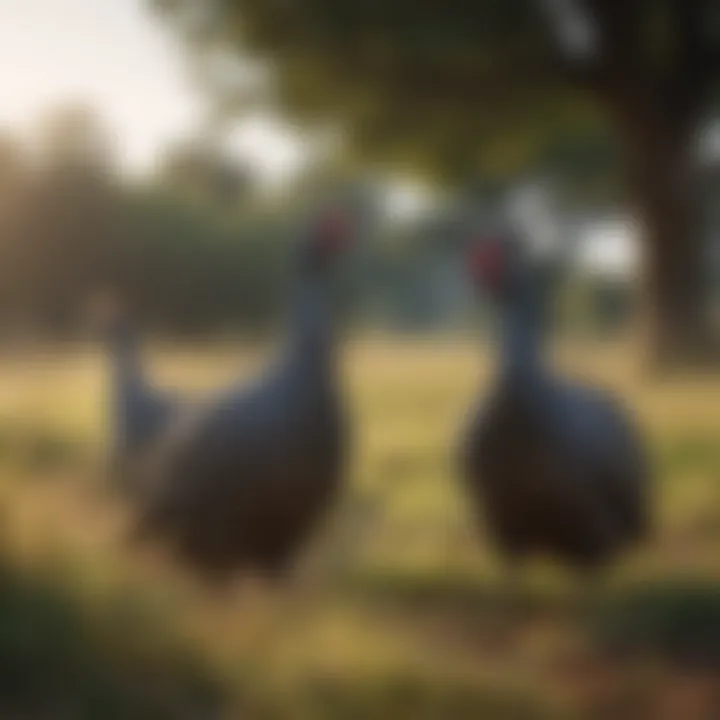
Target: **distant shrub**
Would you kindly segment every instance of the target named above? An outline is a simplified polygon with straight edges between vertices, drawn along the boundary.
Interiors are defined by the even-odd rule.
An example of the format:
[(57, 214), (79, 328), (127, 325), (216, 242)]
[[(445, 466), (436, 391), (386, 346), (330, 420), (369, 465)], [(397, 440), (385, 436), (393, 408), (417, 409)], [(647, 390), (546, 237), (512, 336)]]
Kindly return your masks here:
[(163, 636), (156, 618), (151, 617), (129, 597), (116, 599), (126, 609), (121, 615), (112, 606), (98, 612), (90, 612), (69, 592), (49, 580), (23, 572), (0, 559), (0, 715), (6, 717), (58, 718), (124, 720), (151, 720), (212, 717), (220, 703), (220, 689), (181, 644)]
[(709, 664), (720, 667), (720, 584), (706, 584), (681, 580), (639, 588), (606, 605), (593, 620), (593, 633), (602, 646), (608, 649), (624, 653), (645, 655), (669, 659), (675, 662)]

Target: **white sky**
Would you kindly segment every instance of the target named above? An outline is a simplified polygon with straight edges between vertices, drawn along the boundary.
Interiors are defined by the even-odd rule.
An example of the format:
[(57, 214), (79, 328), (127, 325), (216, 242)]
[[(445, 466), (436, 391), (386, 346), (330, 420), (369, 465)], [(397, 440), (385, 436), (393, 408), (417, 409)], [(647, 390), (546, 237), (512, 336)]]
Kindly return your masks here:
[[(178, 41), (147, 9), (145, 0), (0, 0), (0, 127), (27, 134), (44, 111), (65, 103), (85, 102), (95, 108), (116, 134), (122, 162), (131, 171), (151, 169), (157, 152), (171, 140), (187, 136), (201, 120), (202, 106), (189, 87), (186, 59)], [(233, 146), (257, 166), (266, 181), (273, 183), (293, 174), (306, 162), (305, 148), (289, 127), (277, 120), (255, 116), (234, 133)]]
[(577, 262), (582, 269), (590, 273), (612, 277), (621, 277), (638, 274), (640, 263), (640, 245), (637, 224), (629, 217), (605, 217), (589, 222), (579, 229)]

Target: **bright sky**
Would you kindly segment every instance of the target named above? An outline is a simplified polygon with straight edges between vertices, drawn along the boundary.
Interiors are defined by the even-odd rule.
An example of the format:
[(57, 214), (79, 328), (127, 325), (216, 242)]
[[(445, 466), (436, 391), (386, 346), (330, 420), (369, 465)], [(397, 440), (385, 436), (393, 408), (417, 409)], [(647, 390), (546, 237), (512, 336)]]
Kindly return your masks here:
[[(157, 151), (173, 139), (187, 136), (200, 120), (202, 108), (189, 87), (186, 60), (178, 42), (170, 30), (157, 21), (146, 8), (146, 0), (0, 0), (0, 126), (26, 134), (45, 110), (67, 102), (87, 102), (97, 109), (116, 134), (123, 162), (129, 170), (142, 170), (152, 167)], [(294, 173), (306, 159), (303, 145), (295, 138), (291, 128), (276, 120), (256, 117), (246, 123), (233, 137), (233, 146), (258, 167), (267, 181), (272, 183)]]
[(610, 277), (619, 277), (638, 274), (640, 263), (640, 245), (637, 224), (631, 217), (607, 217), (597, 219), (584, 225), (579, 231), (577, 260), (580, 267), (589, 272)]

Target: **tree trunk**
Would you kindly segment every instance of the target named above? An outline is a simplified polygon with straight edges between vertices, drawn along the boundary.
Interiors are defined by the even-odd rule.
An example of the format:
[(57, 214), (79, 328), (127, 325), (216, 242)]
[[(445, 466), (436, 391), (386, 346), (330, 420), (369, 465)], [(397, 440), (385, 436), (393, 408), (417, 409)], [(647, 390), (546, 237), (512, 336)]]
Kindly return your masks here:
[(697, 169), (693, 157), (693, 128), (686, 124), (664, 129), (657, 118), (646, 118), (629, 135), (630, 178), (644, 254), (643, 271), (646, 328), (645, 345), (648, 359), (653, 367), (665, 369), (692, 364), (705, 364), (714, 360), (715, 350), (706, 306), (705, 245), (700, 220), (699, 194), (696, 187)]

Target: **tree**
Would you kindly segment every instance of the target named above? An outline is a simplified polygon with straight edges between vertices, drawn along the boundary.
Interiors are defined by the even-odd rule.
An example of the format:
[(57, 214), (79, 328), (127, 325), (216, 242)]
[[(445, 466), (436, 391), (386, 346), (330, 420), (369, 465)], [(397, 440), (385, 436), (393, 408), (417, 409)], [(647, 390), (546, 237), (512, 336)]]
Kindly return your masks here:
[(703, 255), (696, 219), (693, 158), (694, 143), (720, 75), (720, 5), (714, 0), (497, 0), (421, 2), (414, 0), (213, 0), (155, 0), (206, 42), (218, 40), (272, 61), (280, 96), (288, 109), (301, 118), (334, 118), (346, 124), (351, 142), (364, 156), (431, 171), (460, 182), (480, 173), (521, 165), (551, 138), (583, 131), (597, 135), (609, 130), (622, 145), (628, 197), (644, 230), (647, 260), (645, 269), (651, 350), (657, 360), (683, 359), (707, 348), (707, 328), (701, 304)]
[(107, 270), (104, 249), (117, 221), (115, 210), (115, 171), (111, 135), (92, 111), (84, 107), (68, 106), (55, 109), (44, 117), (35, 140), (36, 163), (16, 201), (15, 224), (4, 251), (11, 273), (6, 276), (14, 306), (25, 309), (29, 320), (59, 329), (71, 322), (79, 304), (86, 301), (89, 288), (101, 280), (100, 274)]
[(4, 321), (10, 312), (9, 308), (12, 302), (11, 285), (7, 268), (12, 266), (12, 259), (13, 239), (16, 235), (16, 229), (18, 221), (18, 208), (20, 204), (27, 178), (27, 164), (19, 144), (15, 139), (9, 136), (0, 135), (0, 322)]
[(35, 134), (34, 141), (41, 165), (45, 168), (59, 173), (71, 173), (76, 172), (99, 177), (109, 176), (115, 168), (115, 147), (111, 131), (91, 107), (80, 104), (69, 104), (53, 108), (42, 117)]
[(254, 178), (250, 169), (241, 162), (234, 160), (213, 147), (209, 147), (199, 142), (190, 142), (171, 147), (166, 154), (161, 165), (161, 182), (179, 191), (197, 199), (229, 206), (238, 205), (250, 199), (254, 190)]

